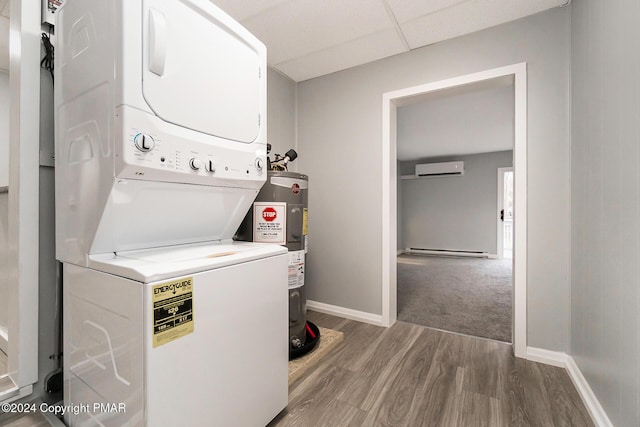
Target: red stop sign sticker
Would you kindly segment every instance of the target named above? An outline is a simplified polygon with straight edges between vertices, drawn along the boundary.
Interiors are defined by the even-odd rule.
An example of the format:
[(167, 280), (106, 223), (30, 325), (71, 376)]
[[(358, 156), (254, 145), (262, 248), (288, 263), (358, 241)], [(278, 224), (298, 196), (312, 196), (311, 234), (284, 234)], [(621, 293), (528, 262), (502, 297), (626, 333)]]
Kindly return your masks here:
[(300, 188), (299, 184), (295, 183), (292, 186), (292, 191), (294, 195), (296, 195), (300, 193)]
[(270, 207), (266, 207), (262, 212), (262, 216), (265, 221), (271, 222), (275, 220), (277, 216), (276, 210), (274, 208)]

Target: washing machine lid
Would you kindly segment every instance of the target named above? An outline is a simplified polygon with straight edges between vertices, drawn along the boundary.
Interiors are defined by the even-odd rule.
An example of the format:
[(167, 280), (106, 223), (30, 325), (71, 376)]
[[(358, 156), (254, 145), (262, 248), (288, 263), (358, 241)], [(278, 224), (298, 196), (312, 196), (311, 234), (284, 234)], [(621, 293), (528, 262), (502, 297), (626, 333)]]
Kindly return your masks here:
[(107, 254), (93, 255), (89, 256), (89, 267), (101, 271), (141, 282), (148, 283), (244, 263), (287, 253), (287, 247), (270, 244), (263, 244), (248, 242), (223, 241), (225, 242), (208, 242), (142, 250), (125, 251)]
[(266, 49), (264, 45), (225, 13), (208, 1), (182, 0), (167, 1), (161, 0), (145, 0), (143, 4), (143, 95), (150, 108), (163, 120), (177, 125), (218, 137), (248, 143), (257, 139), (261, 123), (261, 111), (266, 95), (266, 69)]

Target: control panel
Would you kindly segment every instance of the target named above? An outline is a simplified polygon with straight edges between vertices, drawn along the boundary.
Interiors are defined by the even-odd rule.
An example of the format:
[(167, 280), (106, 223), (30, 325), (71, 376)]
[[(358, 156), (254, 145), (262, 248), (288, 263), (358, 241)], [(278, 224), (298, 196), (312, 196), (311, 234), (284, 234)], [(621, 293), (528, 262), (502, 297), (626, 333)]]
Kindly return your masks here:
[[(266, 178), (266, 144), (248, 143), (232, 141), (203, 134), (173, 125), (158, 124), (158, 119), (138, 110), (126, 109), (127, 114), (120, 115), (123, 134), (121, 144), (116, 144), (116, 159), (116, 173), (116, 177), (176, 182), (195, 183), (209, 185), (242, 186), (242, 184), (233, 184), (233, 181), (254, 181), (260, 185)], [(127, 126), (127, 122), (131, 124), (135, 122), (136, 126)]]

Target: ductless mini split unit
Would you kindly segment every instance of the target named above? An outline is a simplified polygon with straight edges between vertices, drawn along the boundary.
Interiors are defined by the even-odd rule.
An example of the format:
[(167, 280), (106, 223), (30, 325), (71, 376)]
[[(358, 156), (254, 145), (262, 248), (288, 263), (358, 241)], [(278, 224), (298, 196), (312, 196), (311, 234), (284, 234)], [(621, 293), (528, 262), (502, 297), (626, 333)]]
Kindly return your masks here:
[(415, 167), (415, 175), (418, 177), (441, 176), (459, 176), (464, 174), (464, 161), (454, 161), (452, 162), (443, 162), (435, 163), (417, 164)]

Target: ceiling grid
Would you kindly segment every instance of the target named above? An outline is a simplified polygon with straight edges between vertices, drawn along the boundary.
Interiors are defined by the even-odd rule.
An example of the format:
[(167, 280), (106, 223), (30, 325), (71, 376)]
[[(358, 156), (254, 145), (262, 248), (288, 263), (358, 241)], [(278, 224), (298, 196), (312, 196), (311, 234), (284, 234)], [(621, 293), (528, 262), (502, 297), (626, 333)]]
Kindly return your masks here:
[(455, 37), (477, 31), (567, 4), (569, 0), (324, 0), (320, 3), (316, 0), (213, 0), (213, 2), (239, 21), (267, 45), (270, 65), (297, 82), (353, 67)]
[[(552, 8), (566, 5), (570, 0), (322, 0), (211, 0), (224, 10), (265, 43), (267, 47), (269, 65), (297, 82), (350, 68), (514, 20)], [(1, 28), (0, 67), (8, 61), (8, 24)], [(0, 13), (8, 17), (10, 0), (0, 0)]]

